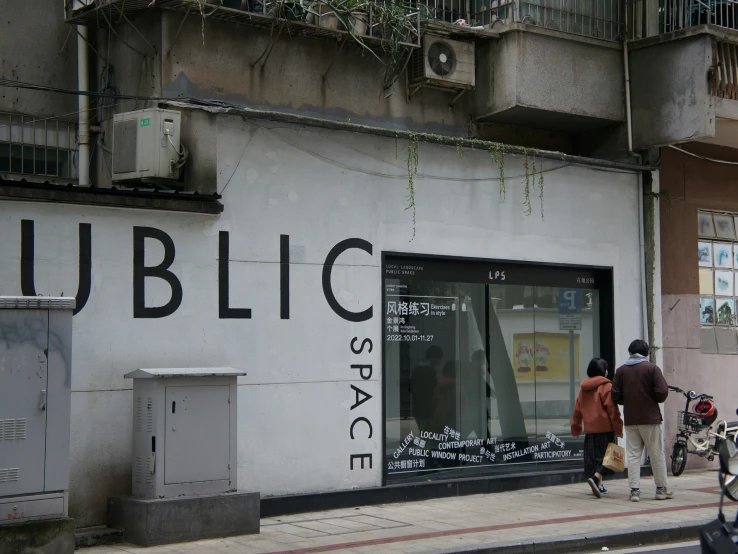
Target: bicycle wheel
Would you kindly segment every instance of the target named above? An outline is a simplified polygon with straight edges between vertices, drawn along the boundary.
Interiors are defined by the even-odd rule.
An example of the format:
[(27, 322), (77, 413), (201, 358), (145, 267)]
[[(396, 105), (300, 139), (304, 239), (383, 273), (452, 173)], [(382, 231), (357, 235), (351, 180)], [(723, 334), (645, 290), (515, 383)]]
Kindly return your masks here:
[(682, 474), (686, 466), (687, 458), (687, 446), (681, 443), (675, 443), (671, 457), (672, 461), (671, 466), (673, 475), (678, 476)]

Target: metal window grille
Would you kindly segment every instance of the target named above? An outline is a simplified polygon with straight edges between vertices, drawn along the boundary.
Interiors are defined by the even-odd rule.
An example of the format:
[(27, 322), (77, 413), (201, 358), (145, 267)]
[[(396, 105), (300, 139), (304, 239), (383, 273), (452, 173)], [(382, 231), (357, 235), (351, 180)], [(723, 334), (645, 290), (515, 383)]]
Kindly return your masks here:
[(712, 95), (720, 97), (734, 100), (738, 100), (738, 45), (721, 41), (713, 43), (713, 52), (714, 70), (712, 78)]
[(0, 112), (0, 174), (32, 175), (63, 178), (76, 178), (76, 124), (58, 119), (38, 118), (21, 114)]

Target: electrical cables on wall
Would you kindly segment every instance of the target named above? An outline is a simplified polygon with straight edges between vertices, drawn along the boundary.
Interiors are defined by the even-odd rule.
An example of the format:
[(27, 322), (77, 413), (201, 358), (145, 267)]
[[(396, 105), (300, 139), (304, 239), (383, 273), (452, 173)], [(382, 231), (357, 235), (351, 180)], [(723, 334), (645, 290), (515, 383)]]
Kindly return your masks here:
[(738, 161), (734, 161), (722, 160), (694, 153), (679, 147), (670, 145), (669, 148), (670, 148), (693, 157), (706, 161), (727, 165), (738, 165)]

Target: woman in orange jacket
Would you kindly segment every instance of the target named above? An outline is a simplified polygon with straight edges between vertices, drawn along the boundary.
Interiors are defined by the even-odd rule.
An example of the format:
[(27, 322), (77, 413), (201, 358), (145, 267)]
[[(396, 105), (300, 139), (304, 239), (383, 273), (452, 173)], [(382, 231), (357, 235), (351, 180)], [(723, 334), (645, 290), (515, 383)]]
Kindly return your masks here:
[(593, 358), (588, 365), (587, 372), (588, 378), (582, 381), (571, 422), (571, 431), (574, 438), (582, 434), (582, 423), (584, 423), (585, 438), (584, 443), (584, 468), (588, 483), (594, 495), (599, 498), (608, 492), (602, 482), (604, 477), (613, 474), (612, 470), (601, 465), (609, 443), (615, 441), (615, 437), (623, 434), (623, 424), (619, 409), (611, 399), (611, 381), (606, 377), (608, 365), (606, 361), (600, 358)]

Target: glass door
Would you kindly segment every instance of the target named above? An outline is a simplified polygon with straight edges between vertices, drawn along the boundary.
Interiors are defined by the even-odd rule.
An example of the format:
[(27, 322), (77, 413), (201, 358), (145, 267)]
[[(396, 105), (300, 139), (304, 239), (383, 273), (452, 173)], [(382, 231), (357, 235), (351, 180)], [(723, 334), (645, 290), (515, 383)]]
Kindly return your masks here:
[(506, 446), (501, 453), (503, 461), (517, 459), (510, 457), (513, 453), (526, 448), (537, 436), (536, 401), (536, 375), (534, 363), (535, 327), (535, 312), (533, 299), (523, 285), (488, 285), (488, 342), (490, 378), (493, 385), (490, 401), (490, 435)]

